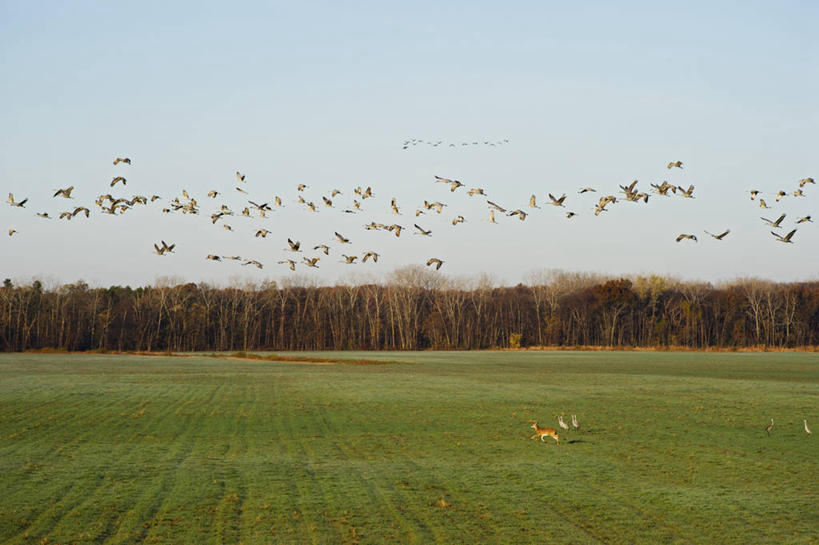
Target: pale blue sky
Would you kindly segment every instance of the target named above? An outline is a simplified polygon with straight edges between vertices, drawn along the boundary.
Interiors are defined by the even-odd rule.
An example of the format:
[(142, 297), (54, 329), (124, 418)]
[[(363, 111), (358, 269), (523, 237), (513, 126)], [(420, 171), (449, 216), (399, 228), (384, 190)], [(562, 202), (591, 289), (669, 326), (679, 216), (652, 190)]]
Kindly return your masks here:
[[(819, 47), (814, 35), (819, 5), (813, 2), (692, 2), (661, 6), (654, 2), (517, 2), (386, 3), (288, 2), (202, 3), (0, 2), (0, 191), (30, 200), (25, 209), (0, 205), (0, 275), (24, 281), (36, 276), (63, 282), (145, 284), (161, 276), (219, 283), (285, 277), (286, 239), (291, 236), (310, 246), (330, 241), (337, 230), (354, 242), (320, 261), (321, 270), (300, 270), (323, 283), (351, 272), (381, 275), (401, 265), (440, 256), (449, 275), (494, 274), (503, 283), (516, 283), (534, 269), (554, 268), (615, 274), (657, 273), (710, 281), (753, 275), (779, 280), (815, 279), (819, 270), (819, 234), (814, 223), (801, 224), (792, 245), (777, 243), (759, 218), (788, 213), (784, 233), (800, 215), (819, 215), (819, 187), (807, 185), (805, 198), (786, 197), (771, 210), (761, 211), (745, 192), (754, 186), (771, 202), (777, 190), (795, 191), (799, 178), (819, 176), (816, 129), (819, 125)], [(71, 204), (90, 204), (100, 193), (163, 195), (165, 204), (185, 187), (203, 207), (199, 217), (161, 214), (161, 206), (139, 207), (118, 218), (97, 214), (68, 222), (36, 218), (35, 211), (57, 215)], [(491, 199), (509, 208), (525, 208), (530, 194), (567, 193), (568, 208), (580, 214), (570, 222), (553, 206), (535, 211), (524, 223), (509, 217), (489, 226), (484, 202), (432, 182), (435, 173), (484, 188)], [(595, 199), (635, 179), (646, 192), (651, 181), (695, 185), (695, 200), (651, 198), (648, 204), (618, 203), (599, 218), (590, 212)], [(231, 218), (232, 233), (210, 224), (208, 213), (224, 201), (237, 211), (244, 200), (233, 190), (235, 170), (245, 172), (251, 199), (265, 201), (279, 194), (288, 206), (264, 219)], [(412, 211), (425, 199), (447, 202), (445, 214), (420, 216), (416, 222), (434, 231), (431, 238), (363, 231), (369, 221), (413, 225)], [(505, 147), (400, 149), (406, 138), (461, 141), (510, 139)], [(295, 202), (297, 182), (308, 183), (307, 199), (317, 202), (335, 186), (343, 191), (338, 210), (304, 211)], [(372, 185), (376, 195), (357, 216), (341, 213), (357, 185)], [(236, 254), (265, 263), (265, 270), (204, 260), (207, 253)], [(372, 249), (383, 254), (378, 265), (341, 265), (337, 256)], [(161, 258), (150, 252), (159, 239), (177, 243), (177, 254)], [(74, 202), (51, 198), (55, 188), (76, 185)], [(731, 234), (719, 243), (702, 232), (729, 229)], [(698, 234), (699, 243), (673, 242), (681, 232)], [(126, 175), (128, 187), (110, 190), (112, 176)], [(389, 198), (396, 197), (405, 215), (389, 214)], [(596, 186), (598, 196), (577, 196), (578, 187)], [(132, 166), (112, 166), (114, 156), (131, 156)], [(259, 226), (274, 232), (266, 240), (252, 237)], [(683, 159), (685, 170), (667, 171), (666, 163)], [(206, 199), (209, 188), (226, 192), (225, 199)], [(468, 222), (453, 228), (448, 222), (461, 213)]]

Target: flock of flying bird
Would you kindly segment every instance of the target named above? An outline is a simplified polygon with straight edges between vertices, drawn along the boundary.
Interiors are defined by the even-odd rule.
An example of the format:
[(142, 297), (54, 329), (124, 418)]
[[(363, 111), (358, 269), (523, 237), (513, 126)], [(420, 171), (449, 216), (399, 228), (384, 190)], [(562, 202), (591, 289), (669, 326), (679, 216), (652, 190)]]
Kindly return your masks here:
[(462, 142), (457, 143), (440, 140), (434, 141), (427, 141), (419, 139), (411, 139), (403, 141), (402, 149), (406, 150), (419, 145), (424, 145), (435, 148), (441, 146), (447, 147), (470, 146), (493, 146), (491, 147), (502, 146), (508, 144), (510, 140), (506, 139), (495, 141), (490, 141), (486, 140), (482, 141)]
[[(648, 203), (650, 197), (668, 197), (672, 195), (687, 199), (694, 199), (694, 185), (685, 187), (664, 181), (660, 183), (651, 183), (648, 192), (639, 190), (636, 180), (628, 185), (620, 185), (620, 195), (608, 194), (600, 197), (592, 209), (595, 216), (608, 211), (608, 207), (619, 202)], [(435, 175), (434, 183), (447, 185), (450, 194), (461, 193), (470, 198), (484, 198), (488, 211), (488, 223), (497, 224), (497, 214), (524, 221), (535, 210), (540, 208), (536, 194), (530, 196), (527, 208), (507, 208), (490, 199), (482, 187), (468, 187), (461, 181)], [(340, 208), (346, 214), (357, 214), (365, 212), (361, 205), (368, 199), (374, 199), (375, 195), (371, 187), (353, 189), (354, 197), (346, 208), (336, 206), (343, 193), (338, 189), (333, 189), (316, 201), (306, 199), (308, 185), (301, 183), (296, 186), (297, 204), (307, 211), (316, 212), (321, 208)], [(319, 269), (319, 260), (330, 255), (331, 247), (327, 242), (337, 244), (342, 248), (352, 244), (350, 237), (335, 230), (333, 240), (302, 248), (302, 242), (288, 237), (285, 251), (294, 256), (309, 248), (318, 253), (312, 256), (289, 257), (276, 262), (294, 271), (299, 266)], [(219, 224), (224, 230), (233, 231), (228, 219), (235, 216), (265, 218), (274, 208), (285, 206), (281, 197), (275, 196), (266, 202), (258, 202), (245, 198), (248, 204), (235, 211), (223, 203), (209, 215), (213, 225)], [(105, 193), (98, 196), (94, 202), (102, 214), (122, 215), (136, 207), (160, 200), (160, 195), (134, 195), (128, 198)], [(183, 188), (180, 196), (174, 197), (161, 212), (199, 215), (200, 203)], [(380, 254), (372, 249), (365, 249), (359, 254), (339, 253), (342, 263), (348, 264), (378, 262)], [(412, 213), (416, 218), (428, 213), (442, 214), (450, 205), (439, 201), (424, 200)], [(398, 223), (385, 224), (372, 221), (363, 226), (365, 230), (390, 232), (398, 238), (408, 228)], [(215, 254), (205, 256), (210, 261), (237, 261), (261, 269), (265, 266), (260, 260)], [(59, 219), (70, 220), (80, 215), (90, 218), (91, 212), (86, 206), (77, 206), (59, 213)], [(174, 253), (176, 244), (168, 244), (164, 240), (153, 244), (153, 252), (162, 257)], [(549, 193), (545, 206), (566, 209), (567, 196)], [(246, 176), (236, 171), (234, 194), (248, 195)], [(419, 225), (424, 220), (415, 220), (412, 225), (414, 235), (431, 238), (432, 230)], [(792, 193), (794, 198), (805, 197), (805, 185), (815, 184), (813, 178), (804, 178)], [(775, 230), (783, 228), (787, 214), (782, 213), (776, 220), (761, 218), (765, 223)], [(74, 186), (54, 190), (53, 198), (73, 199)], [(778, 242), (792, 243), (796, 232), (795, 228), (784, 235), (771, 231)], [(759, 190), (750, 190), (751, 200), (758, 200), (760, 208), (770, 208)], [(127, 186), (127, 178), (118, 174), (109, 183), (110, 188)], [(426, 266), (439, 270), (445, 262), (437, 256), (426, 260)], [(29, 198), (17, 201), (10, 192), (7, 204), (23, 209)], [(390, 200), (389, 212), (397, 216), (403, 215), (395, 197)], [(675, 241), (697, 240), (696, 234), (680, 232)], [(255, 238), (266, 238), (272, 232), (265, 228), (254, 229)], [(730, 232), (729, 228), (720, 233), (704, 232), (721, 242)], [(467, 221), (463, 215), (457, 214), (450, 219), (453, 227)], [(417, 144), (440, 145), (442, 141), (433, 143), (419, 140), (408, 140), (404, 146)], [(579, 195), (598, 193), (594, 187), (584, 187), (577, 190)], [(131, 165), (131, 158), (116, 157), (114, 165)], [(774, 198), (777, 203), (792, 194), (780, 189)], [(213, 188), (207, 192), (207, 198), (216, 199), (224, 193)], [(682, 161), (668, 162), (667, 169), (683, 169)], [(796, 224), (812, 222), (810, 215), (799, 218)], [(52, 219), (47, 211), (35, 213), (39, 218)], [(570, 219), (577, 215), (575, 211), (565, 210), (565, 217)], [(16, 229), (8, 229), (9, 237), (17, 233)], [(507, 140), (484, 144), (503, 145)]]

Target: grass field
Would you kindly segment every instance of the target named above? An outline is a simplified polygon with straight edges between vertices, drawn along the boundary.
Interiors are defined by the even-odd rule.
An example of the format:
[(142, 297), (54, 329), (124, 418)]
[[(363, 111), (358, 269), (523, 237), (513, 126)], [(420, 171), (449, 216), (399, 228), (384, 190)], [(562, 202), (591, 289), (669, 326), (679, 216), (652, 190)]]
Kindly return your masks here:
[[(316, 365), (192, 357), (0, 354), (0, 543), (576, 543), (804, 544), (819, 540), (819, 436), (803, 432), (802, 417), (819, 432), (819, 355), (807, 353), (729, 354), (596, 352), (428, 352), (422, 353), (330, 354), (338, 358), (383, 360), (385, 365)], [(560, 413), (578, 415), (582, 431), (561, 433), (561, 446), (531, 440), (530, 418), (553, 427)], [(769, 438), (763, 429), (773, 416), (776, 424)]]

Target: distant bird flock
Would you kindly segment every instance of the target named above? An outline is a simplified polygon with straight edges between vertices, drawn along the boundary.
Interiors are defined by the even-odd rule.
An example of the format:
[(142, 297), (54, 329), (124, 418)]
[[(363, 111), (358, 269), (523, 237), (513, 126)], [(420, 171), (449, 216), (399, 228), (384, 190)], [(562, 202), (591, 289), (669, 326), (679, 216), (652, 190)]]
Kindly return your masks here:
[[(475, 187), (456, 179), (435, 175), (430, 185), (445, 184), (453, 201), (449, 203), (427, 199), (407, 212), (393, 196), (382, 209), (398, 216), (409, 214), (417, 218), (408, 228), (414, 235), (429, 239), (434, 236), (433, 230), (424, 226), (422, 215), (433, 212), (440, 215), (447, 211), (452, 228), (461, 229), (471, 221), (456, 208), (465, 199), (481, 198), (485, 200), (489, 223), (498, 224), (498, 216), (505, 216), (523, 221), (542, 206), (563, 209), (568, 221), (577, 216), (578, 212), (567, 209), (572, 200), (563, 192), (546, 193), (543, 199), (534, 194), (519, 208), (499, 204), (497, 196), (488, 194), (483, 187)], [(366, 214), (362, 204), (369, 199), (379, 203), (372, 187), (356, 187), (343, 204), (339, 201), (345, 199), (345, 192), (335, 188), (308, 201), (310, 185), (294, 183), (296, 202), (305, 212), (316, 213), (323, 209), (332, 209), (347, 214)], [(624, 201), (647, 205), (651, 196), (695, 199), (693, 183), (685, 187), (666, 181), (650, 184), (650, 190), (642, 191), (635, 180), (627, 185), (619, 185), (619, 193), (599, 196), (591, 209), (595, 217), (608, 211), (610, 207)], [(352, 247), (356, 238), (355, 234), (329, 230), (334, 235), (302, 250), (301, 241), (291, 235), (282, 251), (292, 254), (303, 253), (309, 247), (317, 254), (301, 256), (297, 259), (281, 258), (275, 262), (292, 271), (302, 268), (319, 269), (321, 260), (335, 254), (341, 247)], [(226, 204), (220, 204), (208, 214), (212, 224), (231, 232), (235, 232), (232, 219), (238, 216), (266, 218), (268, 214), (285, 205), (282, 197), (276, 195), (264, 202), (247, 199), (241, 210), (233, 210)], [(129, 198), (105, 193), (94, 200), (99, 213), (118, 216), (163, 198), (158, 195), (133, 195)], [(198, 200), (182, 188), (181, 195), (170, 199), (161, 211), (168, 214), (199, 215), (201, 208)], [(777, 242), (794, 244), (798, 228), (788, 225), (786, 212), (773, 219), (760, 216)], [(364, 248), (358, 253), (338, 253), (338, 262), (349, 265), (379, 262), (380, 253), (374, 249)], [(807, 186), (815, 184), (814, 178), (809, 177), (798, 180), (798, 187), (778, 191), (771, 202), (778, 203), (786, 198), (805, 198)], [(215, 262), (240, 261), (242, 265), (262, 269), (265, 265), (258, 259), (212, 253), (203, 258)], [(388, 224), (371, 221), (362, 225), (363, 229), (388, 232), (399, 238), (408, 227), (397, 222)], [(68, 221), (80, 215), (91, 217), (91, 210), (84, 206), (76, 206), (60, 212), (57, 218)], [(244, 195), (249, 195), (247, 175), (236, 170), (233, 190)], [(166, 257), (174, 253), (175, 243), (152, 242), (154, 255)], [(420, 145), (454, 147), (455, 142), (412, 140), (404, 141), (404, 148)], [(764, 209), (771, 208), (760, 190), (750, 189), (750, 199)], [(72, 186), (54, 189), (53, 199), (74, 199)], [(430, 256), (424, 264), (439, 271), (446, 262), (441, 256)], [(24, 208), (29, 201), (28, 197), (18, 200), (9, 192), (7, 203), (14, 208)], [(127, 187), (127, 177), (118, 175), (111, 178), (108, 188)], [(696, 234), (692, 232), (676, 234), (676, 242), (699, 242)], [(456, 145), (505, 145), (509, 140), (461, 142)], [(732, 231), (724, 227), (717, 233), (703, 231), (717, 241), (724, 241)], [(586, 186), (575, 191), (580, 198), (587, 199), (589, 195), (598, 194), (597, 188)], [(270, 229), (254, 228), (248, 233), (263, 239), (275, 235)], [(681, 160), (669, 161), (666, 169), (684, 171), (684, 164)], [(130, 157), (115, 157), (113, 165), (132, 166)], [(217, 189), (209, 189), (205, 195), (215, 200), (226, 193)], [(793, 226), (813, 222), (809, 214), (798, 218)], [(53, 219), (47, 210), (35, 213), (41, 219)], [(8, 228), (8, 236), (21, 236), (15, 226)]]

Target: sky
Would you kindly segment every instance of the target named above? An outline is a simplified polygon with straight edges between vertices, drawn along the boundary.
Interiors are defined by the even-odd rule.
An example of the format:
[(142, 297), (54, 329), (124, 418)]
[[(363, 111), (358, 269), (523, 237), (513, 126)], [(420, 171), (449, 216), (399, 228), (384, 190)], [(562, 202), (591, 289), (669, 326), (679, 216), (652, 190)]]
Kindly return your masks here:
[[(805, 197), (793, 197), (800, 179), (819, 176), (816, 129), (819, 124), (819, 47), (814, 35), (819, 3), (799, 2), (533, 2), (221, 2), (61, 3), (0, 0), (0, 194), (30, 199), (23, 209), (0, 202), (0, 276), (21, 283), (38, 277), (50, 285), (84, 280), (92, 285), (145, 285), (166, 279), (222, 285), (297, 277), (321, 284), (387, 278), (395, 268), (442, 258), (441, 272), (457, 278), (488, 274), (499, 284), (515, 284), (541, 269), (558, 269), (616, 275), (654, 274), (714, 282), (750, 276), (782, 281), (819, 279), (819, 225), (794, 221), (812, 213), (819, 222), (819, 186), (805, 185)], [(652, 183), (694, 184), (694, 199), (651, 197), (648, 203), (617, 202), (596, 218), (592, 211), (596, 200), (634, 181), (647, 193)], [(109, 192), (115, 196), (160, 195), (163, 199), (116, 216), (101, 214), (94, 199)], [(228, 217), (212, 225), (209, 215), (225, 203), (237, 214), (251, 200), (270, 203), (276, 195), (285, 203), (265, 218)], [(524, 221), (497, 214), (498, 224), (489, 224), (486, 198), (465, 194), (469, 187), (483, 187), (489, 199), (504, 207), (532, 212)], [(200, 215), (160, 212), (184, 189), (199, 202)], [(791, 244), (778, 243), (760, 217), (775, 219), (786, 212), (780, 234), (799, 228)], [(346, 214), (356, 186), (371, 187), (376, 197), (363, 201), (360, 213)], [(265, 268), (206, 260), (207, 254), (236, 255), (262, 262)], [(322, 255), (318, 270), (298, 265), (295, 274), (277, 261)], [(379, 263), (341, 264), (340, 254), (361, 256), (367, 249), (380, 253)], [(362, 227), (372, 221), (406, 226), (400, 237)], [(413, 215), (424, 200), (446, 202), (443, 214)], [(88, 205), (92, 216), (59, 221), (59, 212)], [(314, 214), (296, 202), (299, 182), (308, 185), (303, 197), (319, 206)], [(162, 240), (176, 244), (174, 254), (155, 256), (152, 245)], [(761, 210), (747, 192), (756, 188), (773, 209)], [(547, 205), (547, 194), (566, 195), (566, 209)], [(435, 175), (462, 181), (466, 185), (452, 193)], [(71, 200), (51, 197), (57, 189), (75, 185)], [(330, 209), (320, 204), (334, 187), (342, 191)], [(246, 196), (235, 191), (237, 170), (245, 175)], [(302, 242), (302, 254), (286, 251), (288, 238)], [(410, 138), (446, 144), (402, 147)], [(679, 233), (697, 234), (698, 241), (674, 242)], [(413, 234), (414, 222), (433, 232), (431, 237)], [(329, 257), (312, 250), (318, 243), (332, 246)], [(109, 187), (114, 176), (125, 176), (128, 186)], [(728, 229), (732, 231), (720, 242), (706, 235)], [(130, 157), (132, 165), (112, 165), (115, 157)], [(402, 215), (391, 214), (390, 199), (396, 198)], [(335, 231), (350, 239), (348, 246), (335, 241)], [(266, 238), (253, 236), (260, 227), (272, 231)], [(212, 200), (205, 195), (212, 189), (225, 193)], [(533, 193), (541, 209), (526, 206)], [(577, 194), (586, 185), (598, 193)], [(779, 189), (790, 194), (776, 204)], [(665, 168), (680, 159), (684, 168)], [(458, 214), (467, 222), (452, 226)]]

